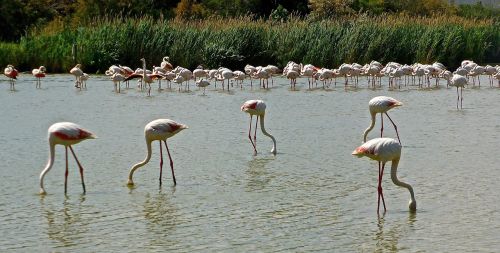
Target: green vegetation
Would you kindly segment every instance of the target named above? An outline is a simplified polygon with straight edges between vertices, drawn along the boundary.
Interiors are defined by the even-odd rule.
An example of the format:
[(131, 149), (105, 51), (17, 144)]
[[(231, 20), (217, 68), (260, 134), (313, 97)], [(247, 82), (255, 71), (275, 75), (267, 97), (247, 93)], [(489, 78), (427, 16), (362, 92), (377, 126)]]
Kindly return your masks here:
[(261, 20), (253, 21), (250, 17), (231, 19), (214, 19), (199, 21), (175, 21), (146, 19), (106, 20), (98, 20), (87, 26), (72, 30), (62, 27), (35, 33), (41, 35), (23, 37), (19, 44), (6, 43), (0, 44), (0, 66), (14, 62), (20, 69), (33, 67), (43, 64), (53, 72), (65, 72), (73, 66), (72, 46), (75, 42), (77, 46), (77, 61), (83, 63), (87, 72), (104, 71), (112, 64), (138, 65), (138, 59), (145, 57), (149, 63), (159, 64), (163, 56), (169, 55), (174, 64), (192, 68), (200, 64), (210, 67), (226, 66), (232, 68), (242, 68), (246, 63), (258, 65), (274, 63), (283, 66), (289, 60), (330, 67), (337, 66), (343, 62), (395, 61), (408, 63), (441, 61), (448, 66), (457, 66), (462, 59), (473, 59), (479, 63), (499, 57), (500, 39), (499, 25), (487, 20), (479, 21), (443, 16), (431, 18), (420, 18), (405, 16), (384, 16), (375, 18), (365, 17), (339, 20), (326, 20), (315, 22), (293, 18), (287, 22), (277, 22)]
[[(471, 59), (477, 62), (498, 62), (500, 58), (500, 26), (496, 10), (477, 5), (469, 7), (451, 7), (443, 0), (390, 1), (374, 0), (314, 0), (274, 1), (274, 5), (266, 5), (266, 12), (256, 14), (252, 11), (272, 1), (251, 0), (247, 1), (236, 1), (230, 6), (226, 0), (141, 1), (137, 0), (117, 0), (104, 2), (97, 0), (59, 1), (60, 5), (50, 8), (57, 10), (48, 23), (34, 17), (43, 14), (51, 0), (43, 0), (45, 10), (39, 5), (25, 5), (24, 9), (42, 8), (31, 19), (44, 25), (33, 25), (15, 42), (0, 42), (0, 66), (13, 64), (21, 70), (30, 69), (44, 64), (50, 72), (66, 72), (78, 62), (83, 64), (84, 71), (101, 73), (112, 64), (138, 66), (140, 58), (145, 57), (150, 65), (159, 64), (163, 56), (168, 56), (175, 65), (193, 68), (201, 64), (210, 68), (224, 66), (239, 70), (246, 64), (260, 65), (271, 64), (282, 66), (291, 60), (328, 67), (335, 67), (344, 62), (365, 63), (375, 59), (382, 62), (395, 61), (406, 63), (439, 61), (450, 67), (455, 67), (464, 59)], [(296, 3), (296, 9), (287, 9), (289, 3)], [(3, 15), (0, 19), (16, 19), (11, 15)], [(6, 0), (13, 6), (21, 0)], [(76, 45), (76, 62), (71, 49)], [(417, 15), (408, 13), (412, 5)], [(91, 13), (95, 14), (92, 20), (85, 18)], [(238, 16), (246, 10), (250, 10), (246, 16)], [(5, 9), (0, 8), (0, 14), (4, 14)], [(149, 7), (155, 10), (146, 13)], [(283, 2), (282, 6), (275, 2)]]

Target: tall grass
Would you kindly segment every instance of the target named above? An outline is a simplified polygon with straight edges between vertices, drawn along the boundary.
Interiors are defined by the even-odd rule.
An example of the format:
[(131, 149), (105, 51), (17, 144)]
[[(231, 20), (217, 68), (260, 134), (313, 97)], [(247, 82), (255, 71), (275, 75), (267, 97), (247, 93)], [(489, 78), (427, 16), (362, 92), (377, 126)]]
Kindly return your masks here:
[[(478, 62), (493, 61), (500, 62), (500, 25), (492, 20), (474, 20), (445, 16), (422, 18), (397, 15), (398, 16), (358, 17), (317, 21), (291, 18), (288, 22), (283, 23), (261, 20), (253, 20), (249, 17), (230, 19), (222, 19), (218, 18), (200, 21), (154, 20), (149, 18), (137, 19), (109, 18), (96, 20), (84, 26), (73, 28), (63, 24), (36, 31), (25, 37), (17, 44), (0, 43), (0, 67), (12, 63), (20, 69), (44, 65), (52, 72), (67, 72), (78, 61), (87, 72), (102, 72), (114, 63), (139, 67), (139, 59), (145, 57), (150, 65), (159, 65), (163, 56), (169, 56), (173, 64), (193, 68), (201, 64), (210, 68), (224, 66), (235, 69), (241, 69), (246, 63), (255, 65), (274, 64), (282, 66), (291, 60), (298, 62), (311, 63), (318, 66), (335, 67), (344, 62), (365, 63), (375, 59), (382, 62), (395, 61), (404, 63), (440, 61), (451, 68), (457, 67), (462, 59), (471, 59)], [(76, 61), (72, 57), (72, 45), (77, 44)]]

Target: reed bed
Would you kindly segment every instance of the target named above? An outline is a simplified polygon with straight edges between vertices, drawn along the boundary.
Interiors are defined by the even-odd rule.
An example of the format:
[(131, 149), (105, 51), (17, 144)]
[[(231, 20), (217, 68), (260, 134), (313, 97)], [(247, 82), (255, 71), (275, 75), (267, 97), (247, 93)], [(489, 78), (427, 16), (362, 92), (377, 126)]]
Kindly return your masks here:
[[(480, 63), (489, 62), (497, 62), (500, 57), (500, 24), (493, 20), (474, 20), (447, 16), (425, 17), (413, 17), (402, 15), (389, 15), (374, 17), (362, 16), (350, 17), (334, 20), (315, 20), (290, 18), (288, 22), (276, 22), (245, 17), (230, 19), (217, 18), (193, 21), (113, 18), (101, 18), (82, 26), (77, 27), (61, 23), (42, 29), (34, 30), (17, 44), (7, 43), (0, 43), (0, 66), (14, 64), (20, 69), (29, 69), (42, 65), (46, 66), (50, 72), (67, 72), (77, 62), (82, 64), (85, 71), (91, 73), (102, 72), (113, 64), (139, 66), (139, 59), (145, 57), (149, 63), (159, 65), (163, 56), (170, 56), (172, 64), (192, 68), (201, 64), (208, 68), (224, 66), (234, 69), (242, 69), (245, 64), (260, 65), (274, 64), (282, 67), (290, 60), (332, 68), (344, 62), (366, 63), (375, 60), (383, 62), (393, 61), (410, 64), (415, 62), (428, 63), (439, 61), (451, 68), (457, 67), (462, 59), (470, 59)], [(76, 60), (72, 54), (72, 46), (76, 44)]]

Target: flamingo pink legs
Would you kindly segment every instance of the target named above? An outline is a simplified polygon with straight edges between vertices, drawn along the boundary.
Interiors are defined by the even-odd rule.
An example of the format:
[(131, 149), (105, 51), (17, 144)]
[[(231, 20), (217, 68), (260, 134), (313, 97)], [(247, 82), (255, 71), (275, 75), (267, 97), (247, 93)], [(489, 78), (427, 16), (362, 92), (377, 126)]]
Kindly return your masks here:
[(75, 152), (74, 151), (71, 146), (69, 146), (65, 146), (65, 155), (66, 163), (65, 178), (64, 189), (65, 195), (67, 192), (67, 180), (69, 172), (68, 171), (68, 147), (69, 147), (70, 150), (78, 165), (81, 178), (81, 181), (84, 194), (86, 191), (84, 180), (83, 172), (83, 168), (76, 156)]
[[(386, 115), (393, 125), (395, 129), (399, 144), (401, 145), (401, 143), (399, 135), (396, 124), (393, 121), (387, 113), (388, 112), (383, 113)], [(383, 135), (383, 128), (384, 130), (383, 123), (383, 114), (381, 114), (381, 134), (380, 136), (382, 139)]]
[[(168, 146), (165, 140), (163, 141), (167, 150), (167, 153), (169, 157), (170, 163), (174, 185), (176, 185), (176, 180), (174, 172), (173, 163), (173, 161), (170, 154)], [(162, 176), (163, 158), (163, 154), (161, 140), (160, 143), (160, 174), (159, 181), (160, 187), (162, 184)]]
[(382, 168), (381, 166), (381, 162), (379, 161), (379, 171), (378, 188), (378, 200), (377, 213), (379, 213), (380, 203), (380, 199), (382, 199), (383, 206), (384, 208), (384, 212), (386, 211), (386, 207), (384, 198), (382, 188), (382, 182), (383, 174), (385, 166), (385, 163), (382, 163)]
[[(250, 115), (250, 122), (249, 127), (248, 138), (249, 138), (254, 149), (254, 155), (258, 154), (257, 153), (256, 146), (251, 137), (251, 131), (252, 121), (253, 115)], [(258, 121), (258, 116), (257, 119)], [(255, 133), (254, 136), (256, 135)]]

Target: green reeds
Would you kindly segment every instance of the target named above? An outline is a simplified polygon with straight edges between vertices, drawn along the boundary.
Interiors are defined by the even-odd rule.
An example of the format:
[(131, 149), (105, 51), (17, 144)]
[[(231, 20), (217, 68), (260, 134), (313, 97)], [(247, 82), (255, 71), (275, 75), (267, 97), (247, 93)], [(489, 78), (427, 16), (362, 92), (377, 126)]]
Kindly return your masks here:
[[(145, 57), (149, 68), (153, 65), (159, 65), (164, 56), (170, 56), (172, 64), (192, 68), (201, 64), (209, 69), (223, 66), (235, 69), (242, 69), (245, 64), (260, 65), (274, 64), (281, 67), (291, 60), (331, 68), (336, 67), (344, 62), (357, 62), (362, 64), (375, 60), (383, 62), (393, 61), (410, 64), (415, 62), (428, 63), (440, 61), (450, 68), (456, 68), (464, 58), (478, 62), (493, 61), (500, 59), (500, 25), (492, 20), (474, 20), (445, 16), (424, 18), (399, 15), (373, 17), (361, 16), (341, 19), (316, 21), (290, 18), (288, 22), (283, 23), (261, 20), (254, 20), (250, 17), (230, 19), (217, 18), (198, 21), (167, 20), (110, 18), (99, 19), (80, 27), (66, 27), (63, 23), (33, 32), (20, 40), (18, 44), (0, 43), (0, 66), (15, 64), (20, 69), (29, 69), (42, 65), (46, 66), (50, 72), (66, 72), (78, 62), (82, 64), (84, 71), (91, 73), (99, 72), (103, 73), (111, 64), (121, 64), (136, 67), (140, 66), (139, 58)], [(75, 43), (77, 51), (76, 60), (72, 58), (72, 48)]]

